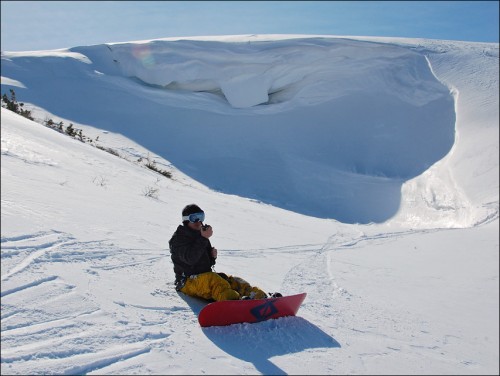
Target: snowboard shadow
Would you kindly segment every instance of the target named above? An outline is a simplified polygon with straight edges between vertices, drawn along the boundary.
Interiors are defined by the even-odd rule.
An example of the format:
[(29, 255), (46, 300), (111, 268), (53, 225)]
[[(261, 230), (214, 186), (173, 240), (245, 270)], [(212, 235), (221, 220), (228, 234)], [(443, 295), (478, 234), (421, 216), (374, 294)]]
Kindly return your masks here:
[(308, 321), (300, 317), (294, 316), (280, 318), (252, 324), (238, 324), (227, 326), (210, 327), (202, 328), (204, 334), (223, 351), (246, 362), (252, 363), (259, 373), (276, 375), (287, 373), (269, 360), (273, 357), (301, 352), (308, 349), (317, 348), (340, 348), (341, 346), (335, 339)]
[(181, 292), (177, 291), (178, 296), (181, 298), (186, 302), (193, 312), (194, 313), (198, 316), (202, 308), (204, 307), (212, 301), (206, 300), (199, 298), (189, 296)]

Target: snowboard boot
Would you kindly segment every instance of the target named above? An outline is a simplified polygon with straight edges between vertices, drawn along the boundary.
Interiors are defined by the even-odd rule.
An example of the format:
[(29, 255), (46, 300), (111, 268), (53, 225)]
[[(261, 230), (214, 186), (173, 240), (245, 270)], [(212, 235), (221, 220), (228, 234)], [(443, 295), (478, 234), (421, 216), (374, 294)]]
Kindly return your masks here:
[(273, 292), (275, 293), (271, 293), (267, 294), (270, 295), (267, 297), (272, 298), (276, 298), (284, 296), (282, 294), (278, 292)]

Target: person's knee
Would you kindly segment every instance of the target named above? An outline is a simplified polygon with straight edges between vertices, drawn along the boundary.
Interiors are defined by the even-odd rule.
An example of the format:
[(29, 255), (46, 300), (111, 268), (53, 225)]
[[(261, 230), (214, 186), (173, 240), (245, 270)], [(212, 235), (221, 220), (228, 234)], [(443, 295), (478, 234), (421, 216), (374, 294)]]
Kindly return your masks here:
[(235, 276), (229, 276), (228, 282), (230, 283), (231, 288), (235, 290), (240, 292), (244, 292), (247, 290), (251, 289), (251, 285), (245, 280), (239, 277)]
[(262, 299), (267, 298), (267, 294), (263, 291), (257, 288), (254, 288), (253, 287), (252, 292), (254, 295), (254, 299)]
[(216, 300), (220, 301), (225, 300), (239, 300), (240, 298), (240, 294), (236, 291), (232, 289), (225, 289), (219, 293)]

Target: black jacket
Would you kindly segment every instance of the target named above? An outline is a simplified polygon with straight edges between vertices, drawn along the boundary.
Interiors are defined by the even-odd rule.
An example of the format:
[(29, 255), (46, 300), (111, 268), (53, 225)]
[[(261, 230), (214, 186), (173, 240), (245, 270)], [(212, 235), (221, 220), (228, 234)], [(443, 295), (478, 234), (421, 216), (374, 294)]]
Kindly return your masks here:
[(174, 270), (176, 277), (176, 285), (183, 282), (185, 278), (193, 275), (211, 271), (211, 267), (215, 264), (215, 259), (211, 256), (212, 248), (210, 241), (206, 238), (201, 236), (200, 232), (192, 229), (185, 225), (179, 225), (169, 242), (171, 257), (174, 266)]

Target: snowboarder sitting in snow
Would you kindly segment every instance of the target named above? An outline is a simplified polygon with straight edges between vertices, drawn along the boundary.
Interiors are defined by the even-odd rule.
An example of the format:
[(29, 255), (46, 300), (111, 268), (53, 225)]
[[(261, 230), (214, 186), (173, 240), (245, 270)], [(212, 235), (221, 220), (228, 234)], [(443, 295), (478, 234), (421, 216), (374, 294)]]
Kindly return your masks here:
[(257, 287), (253, 287), (247, 282), (241, 278), (211, 271), (216, 262), (217, 254), (217, 249), (212, 246), (209, 239), (213, 233), (212, 226), (203, 224), (205, 217), (204, 211), (196, 204), (186, 205), (182, 212), (182, 225), (179, 225), (169, 242), (170, 250), (176, 278), (176, 289), (188, 295), (214, 301), (246, 299), (257, 299), (266, 298), (267, 294)]

